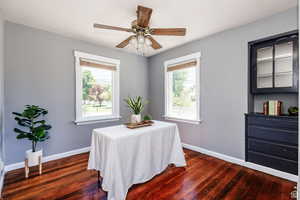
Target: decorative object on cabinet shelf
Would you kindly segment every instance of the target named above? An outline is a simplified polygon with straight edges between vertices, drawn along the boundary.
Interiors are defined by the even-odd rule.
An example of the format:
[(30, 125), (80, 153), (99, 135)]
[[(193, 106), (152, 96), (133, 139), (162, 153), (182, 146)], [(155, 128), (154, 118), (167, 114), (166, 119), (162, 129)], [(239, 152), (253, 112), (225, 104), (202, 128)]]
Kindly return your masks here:
[(39, 174), (43, 173), (42, 172), (42, 149), (37, 150), (37, 143), (42, 142), (49, 139), (48, 130), (51, 129), (51, 125), (48, 125), (44, 119), (38, 119), (40, 118), (48, 113), (48, 111), (38, 106), (32, 105), (26, 105), (24, 110), (22, 113), (12, 112), (16, 116), (15, 119), (19, 126), (25, 127), (28, 130), (23, 130), (16, 128), (13, 130), (18, 134), (16, 138), (19, 139), (26, 139), (30, 140), (32, 144), (32, 149), (26, 151), (25, 168), (25, 177), (28, 178), (29, 172), (29, 167), (39, 165)]
[(264, 115), (268, 115), (269, 111), (268, 113), (269, 105), (268, 107), (268, 102), (264, 102), (263, 105), (263, 113)]
[(292, 107), (289, 107), (288, 112), (290, 116), (298, 116), (298, 107), (294, 106), (290, 106)]
[(269, 101), (268, 102), (268, 115), (280, 116), (282, 113), (281, 114), (282, 106), (282, 102), (277, 100), (271, 100)]

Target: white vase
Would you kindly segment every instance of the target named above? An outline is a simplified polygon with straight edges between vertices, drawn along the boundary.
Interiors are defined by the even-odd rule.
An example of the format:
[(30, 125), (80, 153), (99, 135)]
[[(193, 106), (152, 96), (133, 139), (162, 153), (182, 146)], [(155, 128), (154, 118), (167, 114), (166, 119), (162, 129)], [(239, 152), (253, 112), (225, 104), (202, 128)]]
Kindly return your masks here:
[(132, 115), (131, 116), (131, 123), (140, 123), (141, 121), (141, 114), (136, 114), (138, 115), (134, 114)]
[(31, 166), (35, 166), (39, 164), (39, 158), (40, 156), (42, 160), (43, 151), (41, 150), (34, 152), (33, 153), (31, 149), (29, 150), (27, 150), (26, 153), (26, 157), (28, 160), (28, 165)]

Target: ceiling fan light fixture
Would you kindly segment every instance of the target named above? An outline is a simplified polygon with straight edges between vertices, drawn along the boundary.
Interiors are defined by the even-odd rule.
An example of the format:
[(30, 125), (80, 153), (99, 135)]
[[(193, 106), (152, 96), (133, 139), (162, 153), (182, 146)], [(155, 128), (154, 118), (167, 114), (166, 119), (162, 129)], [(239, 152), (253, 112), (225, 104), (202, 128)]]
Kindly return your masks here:
[(138, 43), (136, 47), (137, 53), (140, 55), (144, 56), (145, 55), (146, 47), (145, 49), (145, 44)]
[(138, 34), (137, 39), (138, 43), (140, 44), (144, 44), (145, 42), (145, 38), (143, 34)]
[(143, 49), (144, 48), (144, 44), (140, 43), (137, 44), (137, 49)]

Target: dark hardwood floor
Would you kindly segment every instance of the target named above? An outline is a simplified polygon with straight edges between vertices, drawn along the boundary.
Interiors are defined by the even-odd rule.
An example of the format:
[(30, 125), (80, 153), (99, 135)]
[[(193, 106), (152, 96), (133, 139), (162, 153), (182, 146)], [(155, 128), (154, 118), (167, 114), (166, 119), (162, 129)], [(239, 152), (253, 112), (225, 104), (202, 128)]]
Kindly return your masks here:
[[(217, 200), (221, 199), (228, 200), (285, 200), (290, 199), (290, 194), (295, 183), (233, 164), (205, 155), (185, 149), (186, 157), (188, 165), (186, 169), (169, 166), (166, 171), (145, 183), (136, 185), (131, 188), (127, 196), (127, 200), (195, 200), (199, 199), (204, 200)], [(24, 169), (20, 169), (11, 171), (6, 174), (3, 193), (3, 199), (19, 200), (21, 199), (40, 200), (45, 199), (49, 200), (56, 199), (71, 199), (75, 200), (82, 199), (86, 200), (95, 199), (103, 200), (106, 199), (106, 193), (97, 187), (97, 173), (94, 171), (86, 171), (88, 157), (87, 153), (44, 163), (43, 175), (39, 176), (36, 168), (27, 180), (24, 176)]]

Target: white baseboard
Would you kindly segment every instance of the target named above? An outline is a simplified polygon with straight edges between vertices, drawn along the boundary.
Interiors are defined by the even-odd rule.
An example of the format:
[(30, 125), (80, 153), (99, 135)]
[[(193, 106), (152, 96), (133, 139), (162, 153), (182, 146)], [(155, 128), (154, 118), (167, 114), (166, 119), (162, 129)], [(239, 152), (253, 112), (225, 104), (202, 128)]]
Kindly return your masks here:
[(5, 171), (2, 169), (0, 172), (0, 199), (2, 196), (2, 191), (4, 183)]
[(244, 160), (236, 158), (223, 154), (212, 151), (199, 147), (188, 144), (182, 143), (183, 147), (197, 152), (205, 154), (211, 156), (236, 164), (249, 168), (266, 173), (272, 175), (285, 179), (296, 182), (298, 181), (298, 176), (288, 173), (277, 170), (267, 167), (252, 163), (244, 161)]
[[(86, 148), (77, 149), (66, 152), (61, 153), (57, 154), (54, 154), (49, 156), (43, 157), (42, 161), (43, 163), (45, 162), (54, 160), (70, 156), (82, 153), (88, 152), (90, 151), (90, 147), (84, 147)], [(6, 165), (4, 168), (5, 172), (24, 167), (24, 160), (23, 162), (13, 163), (15, 164)]]

